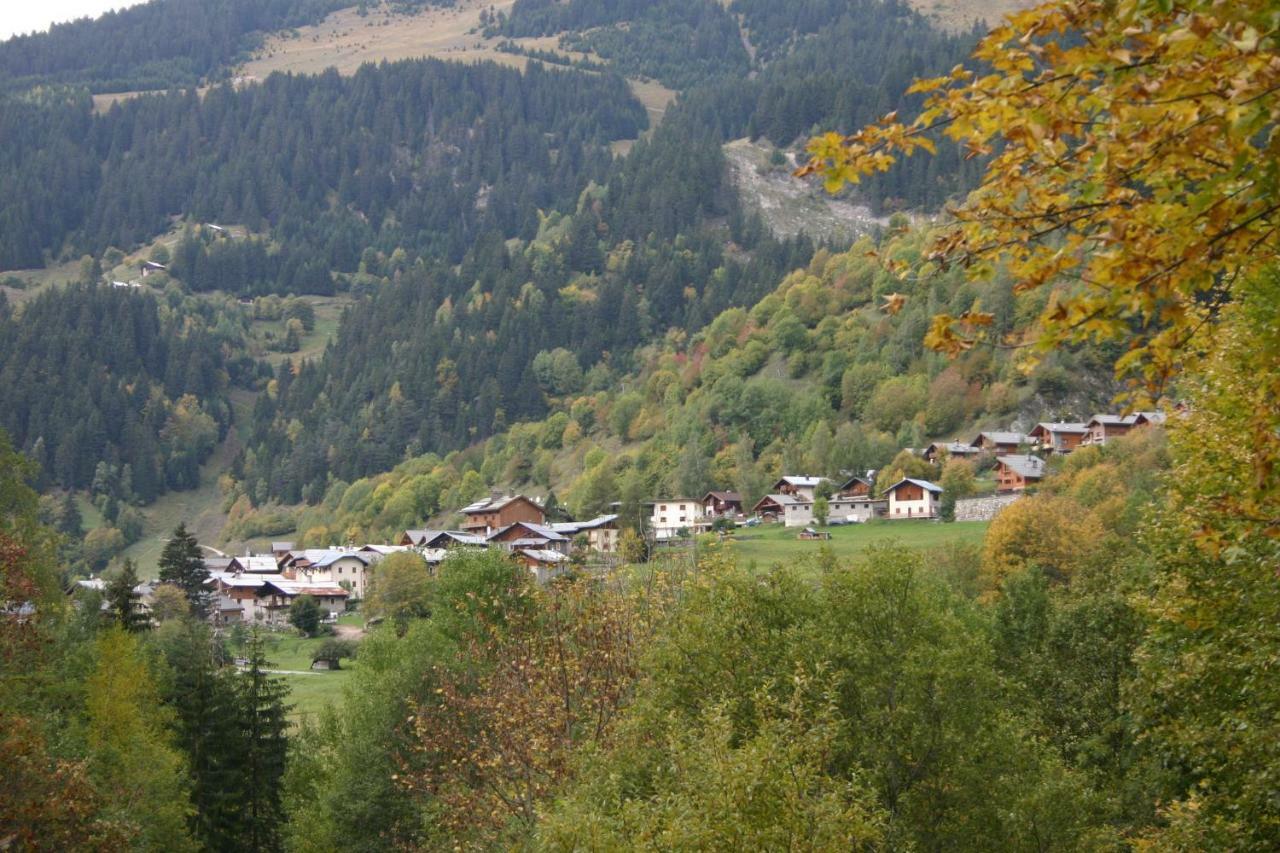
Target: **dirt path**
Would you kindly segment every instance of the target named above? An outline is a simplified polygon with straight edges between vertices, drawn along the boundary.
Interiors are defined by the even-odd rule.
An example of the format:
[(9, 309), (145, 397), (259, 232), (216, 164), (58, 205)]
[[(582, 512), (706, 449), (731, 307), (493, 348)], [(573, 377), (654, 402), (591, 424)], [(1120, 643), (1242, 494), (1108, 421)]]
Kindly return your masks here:
[(352, 625), (344, 625), (340, 624), (335, 626), (335, 633), (338, 638), (346, 640), (358, 641), (364, 637), (365, 633), (364, 629), (360, 627)]

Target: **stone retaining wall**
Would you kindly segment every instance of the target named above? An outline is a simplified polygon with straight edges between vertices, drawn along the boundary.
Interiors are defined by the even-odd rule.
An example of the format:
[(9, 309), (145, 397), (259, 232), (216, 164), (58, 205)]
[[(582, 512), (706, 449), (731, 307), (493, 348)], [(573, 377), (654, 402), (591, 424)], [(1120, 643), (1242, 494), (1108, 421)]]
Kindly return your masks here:
[(955, 510), (955, 521), (988, 521), (994, 518), (1002, 509), (1021, 497), (1021, 493), (1016, 492), (1008, 494), (960, 499), (956, 501)]

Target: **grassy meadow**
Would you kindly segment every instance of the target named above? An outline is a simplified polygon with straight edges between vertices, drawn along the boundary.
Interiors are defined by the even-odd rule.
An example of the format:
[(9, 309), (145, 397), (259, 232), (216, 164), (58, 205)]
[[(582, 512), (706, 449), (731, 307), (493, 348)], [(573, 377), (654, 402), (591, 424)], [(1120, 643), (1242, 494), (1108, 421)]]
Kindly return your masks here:
[[(779, 524), (737, 529), (733, 535), (725, 537), (724, 548), (742, 565), (754, 564), (762, 569), (777, 563), (786, 563), (817, 554), (823, 547), (828, 547), (838, 559), (845, 560), (859, 555), (872, 546), (895, 541), (912, 548), (929, 549), (954, 543), (981, 545), (989, 522), (960, 522), (947, 524), (925, 520), (897, 520), (827, 527), (831, 540), (799, 540), (798, 535), (803, 528), (788, 528)], [(709, 545), (718, 541), (715, 533), (700, 537), (699, 545)]]

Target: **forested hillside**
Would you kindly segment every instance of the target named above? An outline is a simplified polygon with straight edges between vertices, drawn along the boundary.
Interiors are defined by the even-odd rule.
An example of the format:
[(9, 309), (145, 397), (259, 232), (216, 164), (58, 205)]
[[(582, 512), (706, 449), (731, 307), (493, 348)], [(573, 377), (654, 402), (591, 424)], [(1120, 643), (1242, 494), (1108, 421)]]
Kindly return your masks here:
[[(290, 258), (283, 266), (319, 263), (329, 269), (355, 272), (366, 248), (407, 251), (457, 261), (480, 233), (532, 236), (537, 226), (536, 210), (572, 204), (587, 181), (603, 176), (609, 164), (606, 142), (636, 136), (646, 123), (644, 112), (618, 78), (532, 69), (525, 75), (492, 65), (468, 67), (433, 60), (366, 68), (350, 79), (331, 73), (315, 77), (273, 76), (261, 85), (238, 89), (225, 85), (200, 98), (192, 91), (132, 99), (103, 116), (91, 115), (87, 97), (49, 104), (20, 103), (0, 114), (7, 144), (0, 165), (4, 243), (0, 248), (0, 267), (39, 266), (44, 252), (98, 253), (112, 245), (127, 249), (167, 229), (170, 215), (244, 223), (254, 230), (269, 228)], [(312, 283), (306, 278), (271, 283), (272, 288), (289, 290)], [(267, 275), (268, 269), (246, 271), (249, 285)]]
[(14, 311), (0, 298), (0, 425), (40, 467), (44, 485), (100, 491), (119, 501), (148, 503), (165, 490), (195, 487), (200, 465), (232, 422), (228, 394), (233, 383), (244, 385), (254, 382), (254, 363), (242, 354), (243, 331), (238, 313), (225, 314), (206, 304), (162, 301), (151, 293), (83, 283), (42, 293)]
[[(1007, 277), (976, 286), (955, 272), (906, 291), (907, 308), (886, 316), (883, 300), (901, 290), (903, 283), (870, 257), (868, 240), (841, 254), (819, 251), (805, 268), (791, 272), (753, 306), (728, 308), (695, 334), (676, 332), (637, 350), (632, 371), (608, 361), (584, 366), (574, 353), (559, 346), (533, 356), (528, 388), (550, 414), (543, 419), (518, 424), (457, 454), (424, 453), (381, 475), (342, 477), (336, 464), (349, 458), (344, 444), (330, 445), (328, 473), (318, 506), (283, 515), (273, 504), (253, 513), (249, 506), (268, 489), (259, 478), (278, 469), (258, 461), (268, 454), (258, 448), (237, 473), (233, 529), (246, 535), (294, 528), (303, 541), (314, 545), (343, 538), (387, 539), (428, 518), (447, 524), (456, 509), (495, 488), (556, 495), (571, 514), (588, 519), (620, 500), (626, 523), (638, 526), (643, 502), (657, 495), (701, 495), (712, 489), (735, 489), (753, 504), (782, 473), (799, 470), (839, 479), (843, 472), (880, 470), (882, 487), (903, 471), (899, 450), (955, 437), (963, 430), (1050, 419), (1079, 420), (1108, 407), (1118, 387), (1108, 378), (1119, 349), (1097, 345), (1059, 352), (1028, 374), (1008, 351), (980, 350), (952, 362), (926, 350), (922, 339), (930, 317), (942, 310), (962, 311), (979, 304), (997, 313), (996, 329), (1011, 340), (1024, 340), (1042, 300), (1016, 296)], [(919, 230), (904, 233), (880, 247), (885, 256), (916, 266), (933, 234)], [(407, 405), (404, 393), (368, 429), (386, 431)], [(907, 473), (932, 476), (926, 468), (911, 467)]]

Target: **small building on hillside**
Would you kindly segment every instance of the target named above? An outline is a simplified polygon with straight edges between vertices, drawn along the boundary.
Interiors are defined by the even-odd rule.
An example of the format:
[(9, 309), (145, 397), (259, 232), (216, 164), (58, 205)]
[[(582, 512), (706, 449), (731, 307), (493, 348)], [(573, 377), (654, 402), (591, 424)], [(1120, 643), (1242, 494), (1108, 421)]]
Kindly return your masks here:
[(514, 551), (514, 557), (517, 562), (528, 569), (534, 576), (538, 583), (545, 583), (563, 574), (569, 566), (569, 558), (560, 552), (553, 550), (530, 548), (522, 548)]
[(1039, 483), (1045, 474), (1045, 462), (1038, 457), (1030, 455), (1009, 455), (997, 457), (996, 471), (997, 491), (1003, 493), (1022, 491)]
[(920, 518), (937, 518), (939, 502), (943, 490), (940, 486), (928, 481), (912, 478), (904, 478), (887, 489), (888, 501), (888, 518), (894, 520)]
[(1088, 445), (1104, 445), (1110, 440), (1127, 434), (1134, 425), (1135, 416), (1125, 416), (1113, 414), (1095, 414), (1086, 424), (1088, 433), (1081, 443)]
[(496, 545), (510, 552), (525, 548), (556, 551), (567, 556), (572, 548), (572, 538), (556, 531), (550, 526), (525, 522), (516, 522), (492, 533), (487, 539), (488, 545)]
[(837, 492), (836, 496), (842, 498), (868, 498), (872, 495), (873, 483), (869, 478), (860, 476), (853, 476), (840, 486)]
[(741, 515), (743, 511), (741, 495), (735, 491), (713, 491), (707, 493), (702, 500), (704, 515), (708, 518), (735, 518)]
[(144, 278), (154, 273), (161, 272), (167, 272), (169, 268), (165, 265), (154, 261), (144, 261), (139, 265), (140, 275)]
[(1089, 428), (1085, 423), (1063, 422), (1043, 422), (1037, 424), (1029, 433), (1032, 447), (1042, 452), (1058, 454), (1068, 454), (1082, 444), (1089, 433)]
[(264, 616), (264, 621), (274, 625), (284, 625), (288, 623), (289, 610), (295, 600), (304, 595), (308, 595), (315, 599), (321, 610), (328, 615), (335, 616), (344, 612), (349, 592), (337, 583), (329, 581), (299, 581), (283, 579), (279, 580), (272, 579), (263, 583), (255, 600), (255, 606)]
[(994, 431), (983, 431), (971, 442), (971, 446), (981, 452), (993, 454), (1004, 454), (1017, 453), (1020, 448), (1031, 443), (1030, 437), (1022, 433), (1016, 432)]
[(694, 535), (707, 527), (701, 502), (694, 498), (678, 497), (661, 499), (651, 502), (650, 528), (656, 541), (662, 541), (679, 538), (682, 530)]
[(884, 517), (888, 511), (888, 499), (874, 499), (867, 495), (852, 497), (846, 497), (842, 495), (833, 497), (829, 500), (828, 521), (840, 521), (856, 523), (862, 523), (877, 518)]
[(813, 523), (813, 501), (800, 496), (778, 493), (764, 496), (753, 508), (753, 512), (764, 522), (782, 523), (787, 527), (803, 527)]
[(922, 453), (922, 457), (927, 461), (932, 463), (940, 461), (945, 458), (971, 458), (981, 454), (982, 450), (976, 446), (959, 441), (952, 441), (948, 442), (935, 442), (926, 447)]
[(773, 484), (771, 491), (775, 494), (786, 495), (811, 501), (815, 498), (816, 489), (826, 478), (813, 476), (785, 475)]
[(572, 539), (582, 536), (586, 536), (588, 549), (601, 554), (612, 554), (617, 552), (620, 530), (617, 522), (619, 517), (617, 514), (606, 514), (586, 521), (556, 523), (549, 525), (553, 530)]
[(517, 522), (527, 522), (542, 525), (546, 521), (543, 507), (525, 495), (501, 496), (496, 495), (473, 503), (461, 509), (460, 513), (465, 517), (461, 526), (463, 531), (487, 536), (498, 530)]

